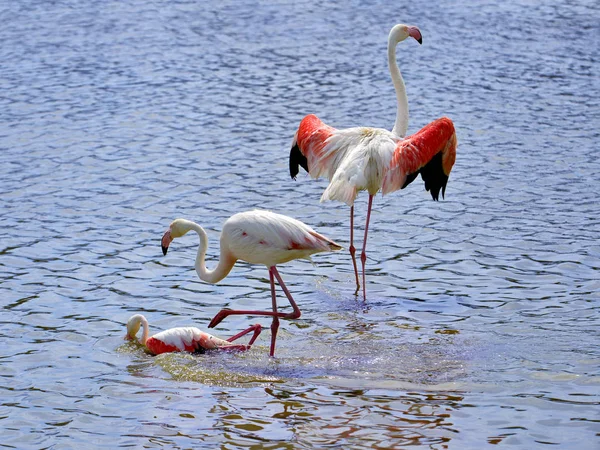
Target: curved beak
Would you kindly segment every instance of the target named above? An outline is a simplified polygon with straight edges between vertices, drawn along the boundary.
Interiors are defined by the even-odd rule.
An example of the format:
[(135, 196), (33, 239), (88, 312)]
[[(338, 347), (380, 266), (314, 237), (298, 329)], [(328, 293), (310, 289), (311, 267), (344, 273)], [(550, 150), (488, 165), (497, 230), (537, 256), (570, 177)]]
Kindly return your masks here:
[(161, 244), (163, 255), (167, 255), (168, 248), (173, 239), (171, 236), (171, 231), (167, 230), (163, 236), (161, 242)]
[(419, 44), (422, 44), (422, 36), (420, 30), (415, 26), (409, 26), (407, 28), (409, 36), (413, 37)]

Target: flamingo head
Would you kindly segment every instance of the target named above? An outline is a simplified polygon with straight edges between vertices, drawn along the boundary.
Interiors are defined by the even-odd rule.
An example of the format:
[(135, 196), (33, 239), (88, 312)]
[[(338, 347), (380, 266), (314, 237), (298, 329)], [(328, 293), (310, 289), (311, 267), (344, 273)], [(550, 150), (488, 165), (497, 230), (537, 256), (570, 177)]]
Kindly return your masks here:
[(184, 235), (191, 230), (192, 222), (184, 219), (175, 219), (170, 225), (168, 230), (164, 234), (161, 241), (161, 245), (163, 253), (163, 255), (166, 255), (170, 244), (173, 240), (173, 239), (178, 238)]
[(418, 27), (402, 24), (396, 24), (391, 30), (389, 36), (389, 40), (390, 44), (395, 45), (411, 36), (413, 38), (420, 44), (422, 44), (422, 36), (420, 31)]
[(129, 319), (127, 323), (127, 332), (124, 339), (129, 341), (131, 340), (135, 340), (136, 335), (140, 328), (142, 321), (142, 317), (140, 314), (136, 314)]

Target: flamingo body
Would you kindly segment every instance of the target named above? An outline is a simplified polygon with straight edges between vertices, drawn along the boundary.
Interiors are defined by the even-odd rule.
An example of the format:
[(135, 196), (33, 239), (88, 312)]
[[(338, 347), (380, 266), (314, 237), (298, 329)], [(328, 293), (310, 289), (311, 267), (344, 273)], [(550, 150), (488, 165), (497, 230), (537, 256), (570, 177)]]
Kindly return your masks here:
[[(150, 353), (154, 355), (158, 355), (163, 353), (178, 352), (203, 353), (208, 350), (248, 350), (261, 332), (261, 326), (257, 324), (250, 327), (227, 340), (220, 339), (195, 327), (182, 327), (172, 328), (158, 333), (149, 338), (149, 325), (147, 320), (142, 314), (136, 314), (129, 319), (127, 325), (127, 332), (125, 339), (133, 341), (141, 326), (143, 329), (142, 336), (139, 342), (145, 346)], [(255, 333), (247, 345), (234, 344), (231, 342), (252, 331)]]
[(287, 216), (263, 210), (256, 210), (235, 214), (225, 222), (221, 236), (221, 246), (226, 247), (228, 251), (234, 258), (256, 264), (264, 264), (269, 267), (296, 259), (304, 259), (315, 253), (342, 248), (334, 242), (318, 233), (302, 222)]
[(212, 350), (235, 345), (222, 339), (218, 338), (195, 327), (179, 327), (169, 329), (158, 333), (151, 337), (146, 342), (146, 346), (151, 353), (156, 355), (169, 352), (202, 352), (206, 350)]

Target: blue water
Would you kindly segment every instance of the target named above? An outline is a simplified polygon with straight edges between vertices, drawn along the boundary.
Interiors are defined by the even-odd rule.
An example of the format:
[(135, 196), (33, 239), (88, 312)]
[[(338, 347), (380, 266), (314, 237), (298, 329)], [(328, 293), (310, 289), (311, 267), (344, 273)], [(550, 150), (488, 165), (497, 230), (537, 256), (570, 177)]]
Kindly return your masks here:
[[(0, 8), (0, 307), (0, 408), (1, 446), (8, 448), (402, 448), (406, 447), (476, 449), (497, 445), (528, 449), (552, 444), (571, 449), (595, 449), (600, 445), (600, 351), (597, 344), (600, 321), (600, 165), (598, 155), (600, 112), (600, 7), (596, 1), (414, 2), (332, 2), (40, 1), (8, 2)], [(387, 33), (398, 21), (420, 26), (424, 45), (406, 41), (398, 46), (398, 60), (407, 85), (411, 112), (410, 133), (443, 114), (453, 118), (460, 143), (444, 201), (433, 202), (418, 179), (406, 189), (375, 200), (368, 245), (368, 302), (355, 297), (352, 267), (348, 253), (323, 254), (279, 267), (303, 314), (300, 320), (281, 322), (276, 358), (269, 359), (269, 320), (231, 316), (214, 331), (224, 338), (258, 321), (267, 327), (250, 353), (230, 355), (149, 355), (122, 340), (128, 316), (142, 311), (155, 331), (192, 324), (203, 329), (222, 307), (263, 309), (271, 307), (267, 268), (239, 263), (224, 281), (214, 286), (200, 281), (193, 270), (198, 238), (186, 235), (163, 258), (159, 240), (173, 218), (186, 217), (204, 225), (210, 237), (209, 267), (215, 264), (220, 226), (233, 213), (258, 207), (294, 216), (347, 247), (348, 207), (318, 201), (326, 183), (301, 174), (295, 182), (289, 178), (287, 158), (294, 131), (304, 114), (315, 113), (332, 126), (393, 126), (396, 108), (386, 60)], [(361, 236), (366, 210), (365, 193), (356, 202), (357, 235)]]

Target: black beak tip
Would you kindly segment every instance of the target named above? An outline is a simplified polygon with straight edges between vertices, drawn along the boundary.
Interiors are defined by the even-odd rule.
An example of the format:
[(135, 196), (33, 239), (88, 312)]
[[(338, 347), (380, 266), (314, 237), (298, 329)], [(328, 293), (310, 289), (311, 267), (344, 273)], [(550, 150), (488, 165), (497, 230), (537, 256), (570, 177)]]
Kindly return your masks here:
[(166, 256), (168, 249), (168, 247), (163, 245), (161, 245), (162, 251), (164, 256), (165, 254)]
[(421, 38), (417, 40), (418, 43), (422, 45), (422, 38)]

